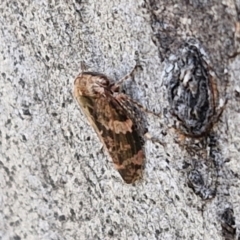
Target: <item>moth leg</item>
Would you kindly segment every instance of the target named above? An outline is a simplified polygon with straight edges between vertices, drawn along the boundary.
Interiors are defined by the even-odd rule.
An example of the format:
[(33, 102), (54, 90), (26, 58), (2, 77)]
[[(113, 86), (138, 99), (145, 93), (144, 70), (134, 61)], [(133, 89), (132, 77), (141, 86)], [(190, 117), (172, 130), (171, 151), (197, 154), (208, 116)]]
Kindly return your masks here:
[(166, 147), (166, 143), (162, 141), (155, 137), (151, 136), (151, 134), (147, 132), (147, 133), (144, 134), (144, 138), (147, 140), (149, 140), (153, 142), (154, 143), (158, 143), (164, 147)]
[(135, 105), (142, 111), (155, 116), (157, 117), (161, 117), (161, 113), (156, 113), (150, 110), (143, 106), (139, 103), (131, 98), (125, 95), (127, 100), (134, 104)]

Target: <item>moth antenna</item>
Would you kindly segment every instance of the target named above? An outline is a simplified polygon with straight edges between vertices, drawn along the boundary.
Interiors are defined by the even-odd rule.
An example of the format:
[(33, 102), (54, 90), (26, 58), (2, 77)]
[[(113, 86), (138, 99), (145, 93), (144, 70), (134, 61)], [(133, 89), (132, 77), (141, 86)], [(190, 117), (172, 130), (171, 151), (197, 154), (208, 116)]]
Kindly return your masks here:
[(80, 74), (87, 70), (88, 67), (84, 61), (81, 61), (80, 64)]
[(138, 66), (136, 63), (135, 65), (129, 73), (115, 83), (116, 88), (119, 88), (122, 84), (122, 83), (132, 76), (134, 72)]

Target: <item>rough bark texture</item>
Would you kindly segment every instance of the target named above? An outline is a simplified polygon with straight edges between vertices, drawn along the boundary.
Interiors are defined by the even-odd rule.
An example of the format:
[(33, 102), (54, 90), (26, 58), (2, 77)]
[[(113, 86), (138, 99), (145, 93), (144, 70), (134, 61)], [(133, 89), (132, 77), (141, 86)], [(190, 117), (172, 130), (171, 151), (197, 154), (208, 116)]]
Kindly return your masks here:
[[(240, 152), (240, 56), (240, 0), (158, 0), (72, 1), (55, 0), (49, 1), (33, 1), (27, 0), (11, 1), (1, 0), (0, 11), (0, 137), (0, 239), (146, 239), (240, 239)], [(145, 146), (146, 159), (143, 180), (133, 185), (125, 184), (112, 164), (97, 136), (78, 107), (72, 96), (73, 81), (80, 70), (80, 61), (85, 62), (91, 70), (105, 73), (117, 80), (129, 72), (137, 61), (141, 66), (134, 74), (134, 80), (126, 91), (148, 109), (163, 113), (161, 119), (147, 115), (147, 127), (151, 135), (160, 139), (166, 143), (166, 148), (147, 139)], [(196, 140), (190, 139), (180, 140), (178, 134), (170, 128), (176, 122), (168, 111), (169, 107), (166, 87), (163, 82), (163, 77), (170, 55), (175, 54), (182, 43), (189, 38), (197, 39), (201, 44), (217, 77), (219, 92), (222, 99), (228, 97), (228, 102), (218, 122), (207, 136)]]

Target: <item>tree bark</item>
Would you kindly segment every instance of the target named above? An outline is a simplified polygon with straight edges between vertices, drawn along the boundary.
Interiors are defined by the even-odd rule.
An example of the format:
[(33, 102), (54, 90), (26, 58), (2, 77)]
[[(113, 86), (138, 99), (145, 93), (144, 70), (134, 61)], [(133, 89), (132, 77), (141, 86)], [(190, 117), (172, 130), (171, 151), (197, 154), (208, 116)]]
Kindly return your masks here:
[[(240, 86), (240, 0), (191, 0), (105, 1), (101, 0), (95, 1), (8, 1), (2, 0), (0, 7), (1, 15), (0, 50), (0, 133), (1, 137), (0, 152), (0, 239), (9, 239), (240, 239), (240, 175), (239, 153), (240, 149)], [(146, 119), (147, 129), (151, 136), (164, 142), (165, 146), (150, 140), (145, 140), (145, 166), (142, 180), (130, 185), (125, 184), (113, 166), (112, 162), (87, 119), (79, 109), (72, 93), (74, 79), (80, 71), (81, 62), (86, 63), (89, 71), (102, 72), (116, 81), (131, 71), (135, 64), (140, 65), (136, 70), (132, 79), (122, 85), (128, 95), (148, 109), (162, 114), (161, 118), (142, 112)], [(206, 60), (208, 68), (214, 75), (219, 95), (214, 108), (223, 103), (223, 111), (212, 127), (200, 138), (188, 137), (183, 138), (178, 129), (179, 120), (170, 112), (169, 87), (166, 81), (166, 75), (174, 57), (177, 59), (184, 44), (192, 40), (197, 43), (197, 47)]]

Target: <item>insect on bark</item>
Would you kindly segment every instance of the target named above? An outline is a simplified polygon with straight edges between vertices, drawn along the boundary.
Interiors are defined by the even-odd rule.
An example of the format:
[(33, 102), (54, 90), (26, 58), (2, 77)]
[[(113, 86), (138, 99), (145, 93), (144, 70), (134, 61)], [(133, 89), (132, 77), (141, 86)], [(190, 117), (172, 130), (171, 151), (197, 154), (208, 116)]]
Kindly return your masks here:
[(142, 176), (142, 166), (144, 161), (143, 140), (139, 133), (136, 121), (133, 117), (131, 105), (128, 96), (119, 92), (119, 84), (129, 77), (132, 73), (132, 72), (119, 81), (118, 84), (114, 84), (108, 77), (103, 74), (94, 72), (81, 72), (74, 81), (74, 96), (88, 120), (95, 130), (102, 143), (112, 159), (113, 163), (123, 179), (127, 183), (133, 183)]

